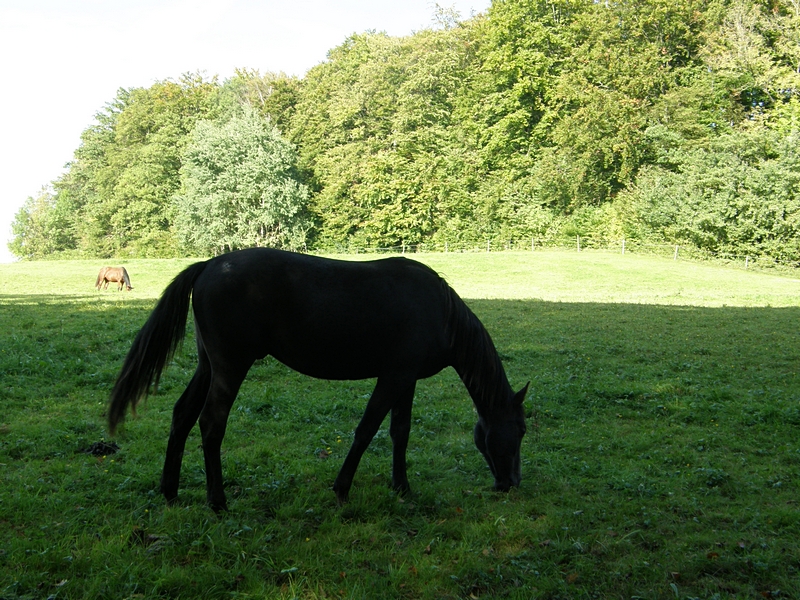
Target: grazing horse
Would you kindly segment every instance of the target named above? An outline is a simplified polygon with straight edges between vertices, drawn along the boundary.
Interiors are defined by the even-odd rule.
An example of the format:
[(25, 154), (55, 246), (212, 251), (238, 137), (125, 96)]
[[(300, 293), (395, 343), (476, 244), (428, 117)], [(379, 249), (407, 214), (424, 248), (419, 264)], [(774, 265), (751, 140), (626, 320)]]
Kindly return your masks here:
[(125, 284), (127, 291), (133, 290), (128, 273), (124, 267), (103, 267), (99, 273), (96, 282), (96, 287), (99, 291), (103, 286), (103, 289), (107, 289), (110, 282), (116, 282), (118, 286), (118, 291), (121, 291)]
[(134, 340), (111, 394), (108, 416), (111, 433), (155, 382), (184, 336), (191, 295), (199, 363), (193, 377), (174, 407), (160, 489), (169, 503), (177, 498), (182, 458), (188, 434), (199, 418), (206, 473), (208, 504), (216, 511), (228, 509), (223, 488), (220, 450), (229, 414), (240, 386), (253, 362), (270, 355), (298, 372), (318, 378), (334, 380), (378, 379), (333, 488), (339, 502), (346, 502), (359, 461), (387, 414), (391, 412), (390, 434), (393, 445), (392, 486), (401, 493), (410, 491), (406, 471), (406, 454), (416, 382), (452, 365), (468, 390), (479, 415), (473, 439), (491, 469), (497, 490), (505, 491), (520, 484), (520, 445), (526, 430), (523, 403), (527, 387), (514, 394), (492, 340), (480, 321), (447, 283), (426, 265), (400, 257), (364, 262), (341, 261), (264, 248), (235, 251), (190, 266), (174, 278)]

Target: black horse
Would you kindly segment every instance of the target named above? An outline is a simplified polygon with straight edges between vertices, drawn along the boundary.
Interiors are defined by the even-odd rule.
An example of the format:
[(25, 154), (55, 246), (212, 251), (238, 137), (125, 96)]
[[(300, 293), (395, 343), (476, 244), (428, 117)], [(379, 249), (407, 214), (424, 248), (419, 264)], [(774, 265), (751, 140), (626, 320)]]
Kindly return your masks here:
[(378, 379), (333, 488), (340, 503), (346, 501), (358, 463), (386, 415), (391, 411), (390, 435), (393, 443), (392, 484), (400, 492), (407, 492), (406, 453), (416, 381), (453, 366), (468, 389), (478, 413), (473, 439), (494, 474), (496, 489), (505, 491), (520, 484), (520, 444), (526, 430), (523, 406), (527, 385), (515, 395), (490, 337), (480, 321), (441, 277), (419, 262), (397, 257), (367, 262), (348, 262), (261, 248), (233, 252), (188, 267), (172, 281), (134, 341), (112, 391), (108, 417), (112, 435), (131, 404), (134, 410), (139, 398), (146, 394), (183, 338), (191, 295), (194, 314), (198, 361), (197, 372), (175, 405), (160, 488), (169, 503), (177, 498), (182, 457), (188, 434), (199, 418), (206, 471), (208, 504), (215, 510), (225, 510), (220, 450), (230, 410), (241, 384), (254, 361), (270, 355), (296, 371), (324, 380)]

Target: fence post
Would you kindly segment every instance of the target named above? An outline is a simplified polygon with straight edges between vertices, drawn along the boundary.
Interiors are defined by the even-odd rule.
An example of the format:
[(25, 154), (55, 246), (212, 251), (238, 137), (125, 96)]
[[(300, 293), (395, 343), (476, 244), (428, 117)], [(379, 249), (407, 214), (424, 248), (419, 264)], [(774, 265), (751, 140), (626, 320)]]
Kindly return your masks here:
[(581, 250), (580, 237), (578, 234), (577, 239), (577, 251), (580, 252)]
[(623, 237), (622, 242), (622, 253), (624, 256), (625, 252), (625, 240)]
[(678, 253), (679, 247), (677, 244), (675, 247), (674, 256), (674, 260), (677, 260), (678, 256)]
[(749, 266), (749, 256), (746, 256), (745, 268), (747, 269)]

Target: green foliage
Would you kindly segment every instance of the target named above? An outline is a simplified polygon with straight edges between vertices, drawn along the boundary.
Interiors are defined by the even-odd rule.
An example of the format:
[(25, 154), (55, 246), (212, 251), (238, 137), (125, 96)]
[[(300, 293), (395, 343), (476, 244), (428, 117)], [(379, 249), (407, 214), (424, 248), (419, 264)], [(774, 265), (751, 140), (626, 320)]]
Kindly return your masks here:
[[(665, 148), (657, 163), (641, 171), (636, 186), (620, 198), (619, 206), (638, 230), (629, 231), (630, 237), (660, 238), (671, 243), (686, 244), (717, 253), (732, 253), (769, 256), (780, 259), (796, 261), (800, 256), (798, 241), (800, 222), (800, 161), (797, 138), (783, 136), (758, 128), (749, 132), (736, 132), (724, 135), (691, 149), (679, 145)], [(651, 131), (654, 138), (667, 132)]]
[(300, 83), (298, 79), (284, 74), (267, 73), (263, 75), (258, 70), (237, 69), (234, 76), (224, 84), (221, 90), (221, 103), (228, 112), (235, 112), (242, 106), (248, 106), (256, 110), (282, 132), (286, 131), (290, 122), (294, 107), (298, 100), (300, 93)]
[(294, 249), (303, 247), (308, 228), (305, 207), (309, 195), (306, 187), (296, 181), (294, 171), (296, 156), (294, 148), (280, 136), (279, 131), (250, 108), (226, 122), (200, 121), (193, 131), (182, 157), (181, 177), (182, 189), (174, 201), (174, 227), (183, 246), (189, 254), (204, 255), (253, 246), (267, 246)]
[(29, 197), (17, 213), (12, 224), (12, 231), (13, 237), (8, 246), (10, 251), (18, 257), (29, 259), (44, 258), (74, 247), (74, 236), (71, 225), (71, 216), (63, 202), (58, 203), (50, 190), (43, 189), (37, 197)]
[[(384, 35), (367, 34), (353, 37), (329, 54), (329, 61), (312, 69), (304, 80), (303, 97), (296, 109), (291, 137), (299, 143), (302, 164), (318, 192), (311, 203), (319, 228), (318, 236), (321, 244), (327, 246), (354, 244), (367, 246), (396, 245), (403, 241), (419, 242), (430, 233), (434, 202), (430, 196), (439, 192), (431, 176), (437, 168), (440, 141), (426, 126), (442, 127), (438, 124), (448, 107), (439, 105), (449, 82), (426, 70), (420, 61), (430, 61), (424, 49), (411, 47), (408, 40), (393, 39)], [(414, 39), (424, 44), (427, 40), (422, 37)], [(416, 158), (427, 157), (421, 165)], [(437, 64), (439, 71), (448, 66)], [(438, 62), (442, 56), (432, 54)]]
[[(598, 241), (624, 236), (637, 240), (681, 243), (706, 252), (749, 254), (777, 253), (777, 258), (800, 261), (800, 254), (793, 242), (794, 162), (800, 109), (800, 7), (795, 0), (747, 0), (603, 2), (588, 0), (495, 0), (486, 14), (463, 20), (451, 10), (438, 9), (436, 26), (399, 39), (371, 31), (350, 36), (301, 79), (242, 68), (223, 83), (190, 75), (143, 89), (122, 90), (84, 133), (68, 172), (54, 184), (54, 200), (38, 210), (61, 214), (37, 219), (59, 224), (64, 233), (55, 245), (33, 232), (34, 221), (22, 215), (16, 226), (14, 248), (30, 258), (65, 251), (90, 256), (177, 255), (259, 243), (298, 245), (302, 239), (313, 249), (380, 248), (403, 246), (470, 248), (492, 239), (557, 242), (566, 236), (587, 235)], [(300, 234), (271, 235), (269, 222), (260, 235), (231, 233), (252, 220), (252, 213), (225, 201), (233, 216), (181, 191), (181, 175), (193, 171), (185, 152), (198, 122), (220, 130), (246, 107), (260, 115), (297, 148), (297, 180), (309, 190)], [(253, 178), (222, 158), (217, 167), (231, 171), (220, 179)], [(200, 214), (217, 220), (201, 230), (191, 221)], [(772, 148), (758, 156), (748, 154), (747, 144)], [(228, 195), (248, 191), (227, 185)], [(669, 157), (661, 144), (669, 139)]]
[(213, 113), (215, 86), (198, 78), (185, 78), (181, 83), (163, 82), (146, 89), (134, 90), (127, 106), (120, 114), (115, 125), (115, 143), (107, 154), (107, 167), (103, 177), (109, 187), (108, 201), (109, 221), (116, 244), (115, 253), (125, 248), (127, 253), (144, 256), (174, 254), (174, 242), (165, 213), (171, 199), (178, 189), (181, 154), (187, 140), (187, 136), (197, 121)]
[(70, 207), (69, 229), (74, 236), (70, 248), (92, 256), (136, 255), (141, 256), (175, 255), (178, 245), (170, 229), (168, 210), (171, 199), (179, 187), (180, 156), (196, 120), (214, 115), (217, 84), (187, 74), (179, 82), (163, 81), (145, 89), (120, 90), (115, 99), (96, 115), (96, 123), (82, 133), (82, 142), (67, 173), (54, 184), (56, 195), (54, 206)]

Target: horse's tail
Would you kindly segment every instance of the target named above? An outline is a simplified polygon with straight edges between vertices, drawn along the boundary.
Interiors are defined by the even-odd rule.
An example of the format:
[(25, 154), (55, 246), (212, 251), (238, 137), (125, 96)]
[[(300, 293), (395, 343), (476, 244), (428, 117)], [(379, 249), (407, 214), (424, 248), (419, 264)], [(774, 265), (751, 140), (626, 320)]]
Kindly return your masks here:
[(107, 267), (105, 267), (100, 270), (96, 281), (96, 285), (95, 287), (99, 289), (102, 283), (103, 279), (104, 276), (107, 270)]
[(127, 290), (129, 290), (133, 289), (131, 283), (127, 270), (123, 267), (122, 268), (122, 274), (124, 282), (126, 286)]
[(163, 369), (180, 344), (185, 334), (185, 328), (192, 290), (197, 279), (206, 267), (206, 262), (200, 262), (192, 265), (177, 275), (165, 290), (150, 316), (136, 337), (124, 361), (122, 368), (112, 391), (108, 413), (109, 430), (113, 435), (117, 426), (124, 418), (128, 405), (134, 410), (142, 396), (146, 396), (152, 383), (157, 382)]

